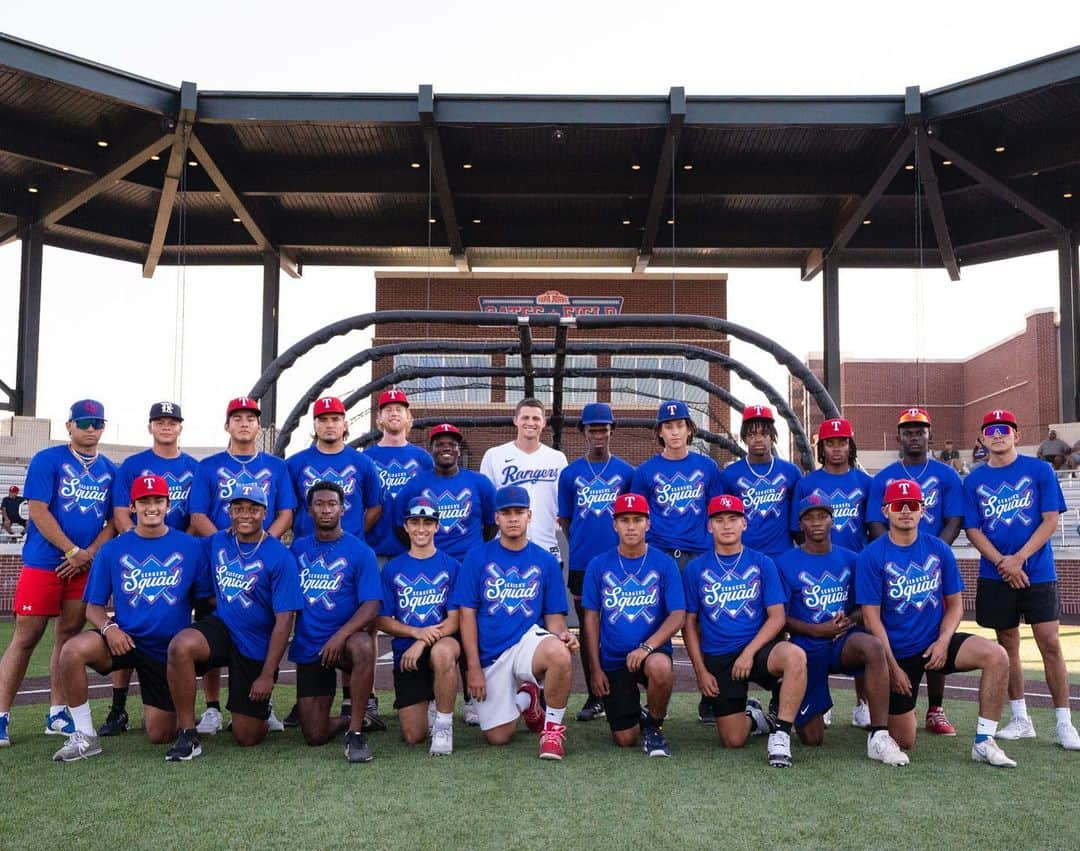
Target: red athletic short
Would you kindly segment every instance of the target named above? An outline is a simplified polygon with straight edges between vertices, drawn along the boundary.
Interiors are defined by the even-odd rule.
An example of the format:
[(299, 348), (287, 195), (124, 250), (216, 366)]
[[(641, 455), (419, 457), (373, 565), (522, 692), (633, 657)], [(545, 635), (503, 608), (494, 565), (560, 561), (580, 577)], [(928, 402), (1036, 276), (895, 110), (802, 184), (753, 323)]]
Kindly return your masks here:
[(16, 616), (42, 616), (51, 617), (60, 615), (62, 602), (70, 600), (82, 600), (89, 572), (85, 571), (74, 578), (62, 579), (57, 576), (54, 570), (23, 566), (15, 590), (13, 608)]

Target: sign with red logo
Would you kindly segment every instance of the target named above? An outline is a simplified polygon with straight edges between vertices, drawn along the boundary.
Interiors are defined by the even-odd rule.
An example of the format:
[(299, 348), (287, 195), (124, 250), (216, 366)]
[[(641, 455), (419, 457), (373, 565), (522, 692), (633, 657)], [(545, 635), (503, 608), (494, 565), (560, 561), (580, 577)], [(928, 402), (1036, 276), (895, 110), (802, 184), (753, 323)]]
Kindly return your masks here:
[(482, 312), (521, 315), (553, 314), (566, 317), (584, 315), (620, 315), (622, 310), (623, 300), (622, 296), (568, 296), (557, 290), (548, 290), (534, 297), (522, 296), (479, 296), (478, 301)]

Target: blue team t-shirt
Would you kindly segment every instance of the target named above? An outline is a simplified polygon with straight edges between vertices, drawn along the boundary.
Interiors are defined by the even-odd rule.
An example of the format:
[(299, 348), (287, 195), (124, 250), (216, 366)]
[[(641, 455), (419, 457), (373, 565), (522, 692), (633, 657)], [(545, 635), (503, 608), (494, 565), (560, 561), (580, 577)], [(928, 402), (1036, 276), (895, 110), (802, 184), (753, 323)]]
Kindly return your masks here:
[[(599, 640), (601, 666), (608, 671), (625, 666), (626, 656), (646, 640), (673, 611), (686, 610), (685, 593), (677, 564), (669, 555), (655, 548), (649, 548), (641, 558), (631, 558), (620, 555), (616, 546), (591, 560), (586, 571), (582, 591), (583, 608), (598, 612), (600, 616)], [(654, 649), (672, 654), (671, 640)]]
[(294, 498), (297, 508), (293, 526), (294, 534), (299, 537), (314, 534), (314, 523), (307, 509), (306, 499), (310, 487), (317, 481), (331, 481), (341, 486), (345, 495), (344, 511), (341, 522), (343, 529), (360, 538), (364, 537), (364, 515), (366, 510), (382, 503), (382, 488), (376, 466), (372, 460), (352, 447), (346, 446), (338, 453), (326, 454), (313, 445), (287, 458), (288, 476), (294, 490)]
[(189, 512), (205, 514), (219, 531), (229, 529), (231, 525), (224, 499), (240, 476), (250, 477), (262, 486), (268, 502), (264, 528), (270, 528), (278, 511), (297, 509), (295, 494), (283, 461), (277, 457), (264, 452), (257, 453), (253, 456), (236, 456), (240, 462), (227, 452), (221, 452), (204, 459), (199, 463), (189, 495)]
[[(73, 544), (85, 549), (92, 543), (113, 513), (113, 491), (117, 470), (111, 461), (99, 454), (87, 470), (68, 445), (59, 445), (39, 451), (31, 460), (27, 472), (24, 497), (46, 503), (50, 513)], [(22, 563), (28, 567), (52, 571), (64, 561), (64, 553), (44, 538), (32, 520), (28, 522), (26, 539), (22, 551)]]
[(593, 463), (583, 456), (571, 463), (561, 472), (558, 482), (558, 517), (570, 519), (568, 535), (570, 571), (584, 572), (594, 557), (616, 546), (619, 542), (613, 526), (613, 504), (617, 495), (628, 493), (634, 470), (632, 466), (617, 456), (611, 456), (607, 462)]
[(650, 544), (669, 551), (677, 549), (700, 554), (712, 548), (712, 541), (707, 529), (707, 507), (709, 499), (722, 493), (719, 468), (710, 457), (691, 451), (685, 459), (669, 460), (659, 453), (634, 470), (630, 491), (645, 496), (650, 504), (650, 527), (646, 538)]
[(517, 643), (533, 625), (542, 625), (545, 614), (566, 614), (568, 607), (562, 573), (558, 561), (544, 549), (530, 541), (522, 550), (509, 550), (498, 538), (473, 549), (464, 560), (451, 594), (451, 603), (457, 607), (475, 609), (478, 629), (478, 647), (482, 668), (491, 665), (500, 654)]
[(300, 590), (299, 575), (295, 558), (285, 546), (272, 537), (266, 537), (256, 549), (254, 543), (240, 545), (230, 531), (220, 531), (213, 536), (203, 539), (208, 550), (216, 600), (216, 614), (224, 623), (238, 651), (249, 659), (264, 660), (267, 654), (276, 614), (304, 609), (304, 600)]
[(420, 472), (433, 469), (432, 457), (420, 447), (408, 443), (403, 446), (381, 446), (377, 444), (367, 447), (363, 455), (373, 461), (380, 482), (383, 510), (378, 522), (366, 536), (367, 542), (379, 556), (393, 557), (403, 552), (407, 549), (398, 538), (394, 527), (396, 498), (404, 487)]
[(912, 545), (902, 546), (893, 543), (887, 534), (870, 543), (856, 558), (856, 604), (880, 606), (881, 618), (894, 656), (899, 659), (921, 654), (938, 638), (944, 613), (944, 598), (962, 591), (964, 586), (951, 548), (938, 537), (920, 534)]
[[(459, 608), (449, 598), (460, 568), (459, 562), (437, 549), (431, 557), (419, 559), (406, 552), (388, 562), (382, 572), (382, 599), (380, 615), (392, 618), (404, 625), (419, 628), (435, 626), (446, 619), (448, 612)], [(391, 644), (395, 669), (399, 667), (402, 654), (414, 643), (414, 639), (403, 637), (393, 637)]]
[(793, 547), (790, 525), (795, 486), (802, 477), (801, 470), (791, 463), (775, 457), (770, 464), (751, 465), (746, 458), (736, 461), (724, 468), (721, 478), (723, 492), (739, 496), (745, 505), (747, 526), (742, 538), (744, 544), (775, 559)]
[(956, 471), (947, 465), (934, 459), (928, 459), (926, 465), (913, 468), (907, 467), (898, 461), (882, 469), (872, 479), (866, 510), (866, 521), (888, 525), (888, 519), (882, 507), (885, 488), (890, 482), (906, 479), (916, 480), (923, 492), (924, 510), (920, 523), (920, 532), (939, 536), (947, 520), (954, 517), (963, 517), (965, 508), (962, 482)]
[[(850, 614), (855, 609), (855, 565), (857, 556), (854, 552), (840, 548), (834, 548), (827, 554), (810, 554), (799, 548), (793, 548), (778, 558), (776, 564), (788, 596), (787, 612), (789, 617), (811, 624), (821, 624), (829, 621), (838, 613)], [(817, 638), (791, 631), (791, 641), (809, 652), (830, 644), (833, 639)]]
[[(856, 552), (861, 550), (868, 544), (868, 534), (866, 522), (867, 504), (871, 482), (870, 476), (861, 470), (853, 468), (843, 474), (834, 474), (818, 469), (801, 478), (795, 488), (794, 501), (796, 505), (805, 497), (816, 492), (833, 505), (833, 529), (831, 535), (832, 546), (844, 548)], [(799, 519), (796, 512), (792, 512), (790, 524), (792, 532), (799, 531)]]
[(85, 602), (107, 607), (112, 598), (116, 623), (133, 639), (137, 649), (162, 662), (166, 661), (168, 644), (177, 633), (191, 624), (192, 607), (195, 600), (212, 598), (213, 592), (206, 550), (201, 540), (171, 528), (159, 538), (145, 538), (130, 530), (103, 545), (94, 558), (84, 593)]
[(711, 655), (738, 654), (757, 635), (766, 620), (768, 606), (786, 603), (786, 594), (774, 561), (764, 554), (744, 547), (739, 556), (718, 556), (713, 549), (689, 562), (684, 573), (687, 612), (697, 614), (701, 632), (701, 646), (703, 653)]
[(190, 523), (189, 495), (199, 463), (193, 456), (181, 452), (176, 458), (164, 458), (158, 455), (150, 448), (128, 458), (121, 464), (115, 484), (113, 497), (114, 507), (121, 508), (130, 505), (130, 491), (135, 478), (145, 475), (154, 475), (164, 478), (168, 484), (170, 504), (165, 523), (178, 531), (186, 531)]
[(483, 542), (484, 527), (495, 525), (494, 508), (495, 488), (487, 477), (469, 470), (461, 470), (453, 476), (442, 476), (432, 469), (417, 475), (402, 489), (394, 506), (394, 524), (399, 527), (403, 526), (405, 511), (410, 500), (419, 496), (424, 496), (438, 506), (440, 516), (434, 542), (435, 547), (457, 561), (461, 562), (473, 547)]
[(312, 535), (295, 539), (290, 549), (297, 562), (300, 588), (304, 605), (297, 617), (288, 658), (301, 665), (318, 661), (323, 646), (356, 612), (364, 602), (381, 599), (378, 568), (374, 552), (362, 540), (345, 531), (341, 537), (333, 541), (320, 542)]
[[(1032, 456), (1019, 455), (1012, 463), (1003, 467), (993, 467), (986, 463), (971, 471), (963, 483), (965, 498), (965, 528), (978, 528), (1002, 555), (1016, 554), (1042, 522), (1042, 512), (1064, 512), (1067, 506), (1052, 466)], [(1043, 583), (1057, 580), (1052, 547), (1049, 539), (1041, 549), (1027, 560), (1024, 569), (1031, 583)], [(1000, 575), (987, 559), (980, 557), (979, 577), (1001, 581)]]

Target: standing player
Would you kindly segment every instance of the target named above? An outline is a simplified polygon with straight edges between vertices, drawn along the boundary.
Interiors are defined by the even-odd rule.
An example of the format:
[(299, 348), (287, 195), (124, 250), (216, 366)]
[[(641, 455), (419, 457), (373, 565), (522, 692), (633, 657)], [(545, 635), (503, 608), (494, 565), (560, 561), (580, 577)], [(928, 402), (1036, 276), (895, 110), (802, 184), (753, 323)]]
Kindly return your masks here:
[[(165, 520), (168, 527), (186, 533), (189, 526), (188, 496), (199, 462), (178, 448), (178, 440), (182, 431), (183, 416), (180, 405), (165, 401), (155, 403), (150, 407), (148, 429), (152, 439), (152, 447), (129, 457), (120, 466), (115, 486), (113, 520), (117, 533), (121, 534), (133, 528), (130, 491), (136, 478), (148, 475), (158, 476), (166, 482), (169, 492), (168, 514)], [(126, 700), (133, 669), (114, 667), (112, 704), (107, 718), (98, 731), (99, 737), (120, 734), (128, 729), (129, 720), (126, 711)]]
[[(679, 569), (670, 555), (649, 548), (645, 538), (649, 523), (649, 506), (644, 496), (629, 493), (617, 496), (613, 512), (618, 545), (590, 560), (584, 581), (582, 598), (586, 652), (590, 657), (591, 690), (602, 698), (614, 742), (621, 747), (636, 747), (640, 735), (643, 751), (650, 757), (670, 757), (670, 747), (662, 728), (673, 686), (672, 638), (685, 622), (685, 594)], [(641, 710), (638, 684), (646, 687), (647, 706)]]
[(292, 631), (295, 613), (304, 607), (296, 561), (287, 548), (264, 530), (268, 499), (261, 483), (252, 477), (239, 476), (224, 496), (232, 528), (214, 534), (207, 542), (216, 602), (215, 612), (178, 633), (169, 644), (167, 670), (169, 687), (177, 712), (178, 737), (166, 754), (166, 761), (188, 761), (202, 754), (194, 713), (196, 674), (212, 668), (229, 668), (229, 698), (227, 706), (232, 715), (231, 729), (234, 742), (245, 747), (259, 744), (267, 734), (271, 692)]
[(291, 549), (298, 566), (303, 606), (297, 618), (288, 658), (296, 664), (297, 722), (308, 745), (322, 745), (347, 726), (344, 747), (348, 762), (371, 762), (372, 752), (362, 730), (362, 717), (329, 718), (339, 669), (349, 676), (350, 687), (360, 694), (370, 694), (373, 688), (375, 648), (371, 632), (381, 599), (378, 568), (373, 550), (359, 538), (343, 530), (341, 522), (347, 497), (339, 482), (316, 481), (306, 490), (306, 504), (315, 528), (314, 534), (294, 539)]
[(434, 541), (440, 514), (437, 504), (423, 496), (411, 498), (405, 507), (404, 526), (410, 541), (410, 550), (387, 563), (382, 574), (383, 599), (377, 626), (391, 636), (394, 665), (395, 707), (398, 711), (403, 739), (410, 744), (422, 742), (430, 727), (432, 739), (429, 754), (450, 755), (453, 749), (452, 718), (458, 683), (458, 663), (460, 647), (456, 638), (459, 616), (457, 609), (448, 599), (459, 569), (459, 563), (435, 547)]
[[(963, 487), (959, 476), (952, 467), (928, 456), (931, 437), (931, 421), (927, 412), (919, 408), (908, 408), (900, 414), (897, 427), (897, 440), (901, 458), (877, 473), (872, 480), (867, 505), (867, 517), (870, 539), (874, 540), (886, 533), (888, 519), (881, 509), (885, 489), (890, 482), (903, 479), (916, 481), (922, 490), (924, 503), (920, 532), (938, 537), (949, 546), (953, 544), (963, 523), (964, 507)], [(943, 706), (945, 678), (939, 671), (927, 671), (928, 708), (924, 724), (928, 731), (937, 735), (956, 736), (955, 729), (948, 719)]]
[[(711, 551), (691, 561), (685, 569), (687, 616), (683, 636), (698, 684), (715, 722), (723, 747), (741, 748), (751, 734), (768, 733), (768, 763), (774, 767), (791, 767), (790, 734), (806, 688), (806, 655), (799, 646), (777, 639), (785, 625), (786, 594), (775, 565), (769, 557), (743, 546), (741, 540), (746, 525), (744, 505), (736, 495), (720, 495), (710, 500), (708, 507), (708, 528), (713, 540)], [(775, 731), (756, 700), (747, 700), (750, 679), (769, 690), (780, 682), (778, 717)]]
[[(206, 552), (202, 542), (171, 527), (167, 521), (171, 513), (170, 485), (164, 477), (145, 475), (137, 477), (127, 488), (130, 500), (127, 510), (137, 516), (134, 529), (105, 544), (95, 558), (86, 588), (87, 618), (95, 630), (80, 633), (65, 644), (60, 660), (60, 671), (76, 730), (53, 758), (58, 761), (74, 761), (101, 753), (100, 741), (94, 732), (88, 698), (87, 666), (102, 674), (135, 669), (138, 673), (147, 736), (153, 744), (169, 742), (176, 736), (176, 716), (166, 677), (167, 646), (172, 638), (191, 623), (191, 607), (213, 595)], [(116, 614), (111, 618), (106, 608), (111, 602)]]
[(0, 661), (0, 747), (9, 745), (9, 710), (25, 674), (31, 655), (44, 634), (49, 618), (56, 617), (54, 645), (50, 660), (50, 708), (46, 716), (45, 733), (51, 735), (70, 735), (75, 729), (59, 677), (58, 664), (63, 645), (81, 630), (85, 621), (85, 604), (82, 599), (92, 559), (102, 545), (114, 535), (112, 520), (112, 491), (117, 468), (96, 450), (106, 423), (102, 403), (88, 399), (73, 403), (66, 426), (70, 442), (41, 450), (32, 458), (27, 472), (26, 496), (29, 501), (30, 520), (22, 553), (23, 565), (14, 594), (15, 628), (12, 638)]
[(940, 670), (943, 674), (980, 669), (978, 722), (971, 752), (972, 760), (1000, 767), (1016, 767), (994, 740), (1007, 687), (1009, 672), (1008, 656), (1001, 647), (982, 637), (956, 632), (963, 615), (962, 596), (963, 583), (951, 548), (937, 537), (920, 533), (919, 527), (923, 506), (921, 489), (915, 481), (899, 480), (887, 485), (883, 503), (889, 515), (889, 530), (858, 555), (856, 565), (856, 601), (862, 608), (864, 627), (882, 643), (890, 671), (889, 734), (903, 749), (913, 748), (916, 737), (915, 704), (924, 670)]
[(796, 722), (796, 730), (803, 745), (818, 746), (824, 741), (824, 715), (832, 705), (828, 679), (830, 673), (862, 674), (869, 696), (871, 724), (867, 740), (867, 756), (888, 765), (907, 765), (910, 760), (888, 733), (889, 672), (881, 642), (861, 629), (862, 615), (855, 605), (854, 581), (856, 554), (831, 546), (832, 506), (816, 493), (803, 499), (797, 509), (803, 541), (801, 546), (782, 555), (776, 563), (789, 596), (787, 626), (793, 643), (807, 654), (807, 688)]
[[(613, 505), (616, 497), (628, 491), (633, 474), (633, 467), (610, 452), (610, 443), (615, 420), (609, 405), (598, 402), (584, 405), (578, 427), (585, 434), (586, 454), (567, 466), (560, 475), (558, 483), (559, 522), (563, 529), (569, 545), (568, 582), (579, 625), (583, 626), (582, 586), (586, 568), (594, 557), (615, 547), (618, 541), (614, 525)], [(591, 660), (588, 653), (581, 653), (581, 661), (588, 694), (585, 704), (576, 716), (578, 721), (585, 722), (605, 716), (604, 701), (593, 690)]]
[(967, 538), (980, 554), (975, 617), (981, 626), (996, 629), (997, 639), (1008, 653), (1011, 720), (998, 734), (1003, 741), (1037, 736), (1024, 699), (1024, 674), (1019, 651), (1019, 626), (1021, 614), (1030, 627), (1043, 660), (1046, 682), (1056, 710), (1056, 740), (1066, 750), (1080, 750), (1080, 736), (1071, 721), (1069, 679), (1059, 639), (1060, 607), (1051, 540), (1066, 504), (1051, 465), (1017, 452), (1018, 426), (1013, 412), (999, 408), (984, 415), (981, 440), (990, 452), (986, 463), (973, 470), (964, 482), (967, 505), (965, 521)]
[[(527, 538), (531, 516), (529, 492), (513, 484), (496, 491), (496, 521), (501, 537), (473, 549), (463, 564), (450, 599), (460, 610), (461, 643), (467, 660), (467, 689), (477, 703), (479, 723), (489, 744), (500, 745), (510, 742), (520, 714), (530, 731), (540, 733), (540, 759), (561, 760), (564, 756), (564, 718), (572, 682), (572, 654), (580, 644), (566, 626), (567, 602), (562, 574), (555, 556)], [(539, 686), (543, 682), (548, 708), (542, 707)]]

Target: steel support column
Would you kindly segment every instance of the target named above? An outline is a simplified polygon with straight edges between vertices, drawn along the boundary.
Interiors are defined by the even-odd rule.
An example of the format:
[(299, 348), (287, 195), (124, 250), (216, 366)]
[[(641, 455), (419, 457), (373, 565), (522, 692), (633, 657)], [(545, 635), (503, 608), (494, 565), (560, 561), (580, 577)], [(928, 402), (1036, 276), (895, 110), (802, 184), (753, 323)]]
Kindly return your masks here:
[(823, 382), (829, 394), (838, 407), (841, 406), (841, 378), (839, 332), (839, 267), (837, 261), (827, 255), (823, 262), (823, 278), (822, 283), (823, 303)]
[(1077, 390), (1077, 380), (1080, 375), (1080, 362), (1078, 358), (1078, 344), (1080, 336), (1080, 285), (1078, 263), (1077, 237), (1073, 232), (1067, 232), (1058, 242), (1059, 270), (1059, 341), (1061, 404), (1061, 417), (1064, 422), (1080, 421), (1080, 397)]
[[(280, 267), (281, 259), (277, 251), (265, 251), (262, 256), (263, 260), (263, 282), (261, 344), (261, 368), (264, 372), (278, 354), (280, 287)], [(273, 427), (276, 419), (276, 384), (271, 384), (263, 395), (261, 401), (262, 422), (264, 429)]]
[(44, 230), (39, 224), (27, 224), (21, 235), (22, 243), (20, 274), (20, 293), (18, 323), (18, 342), (16, 376), (17, 389), (16, 413), (23, 416), (36, 416), (42, 279), (43, 245)]

